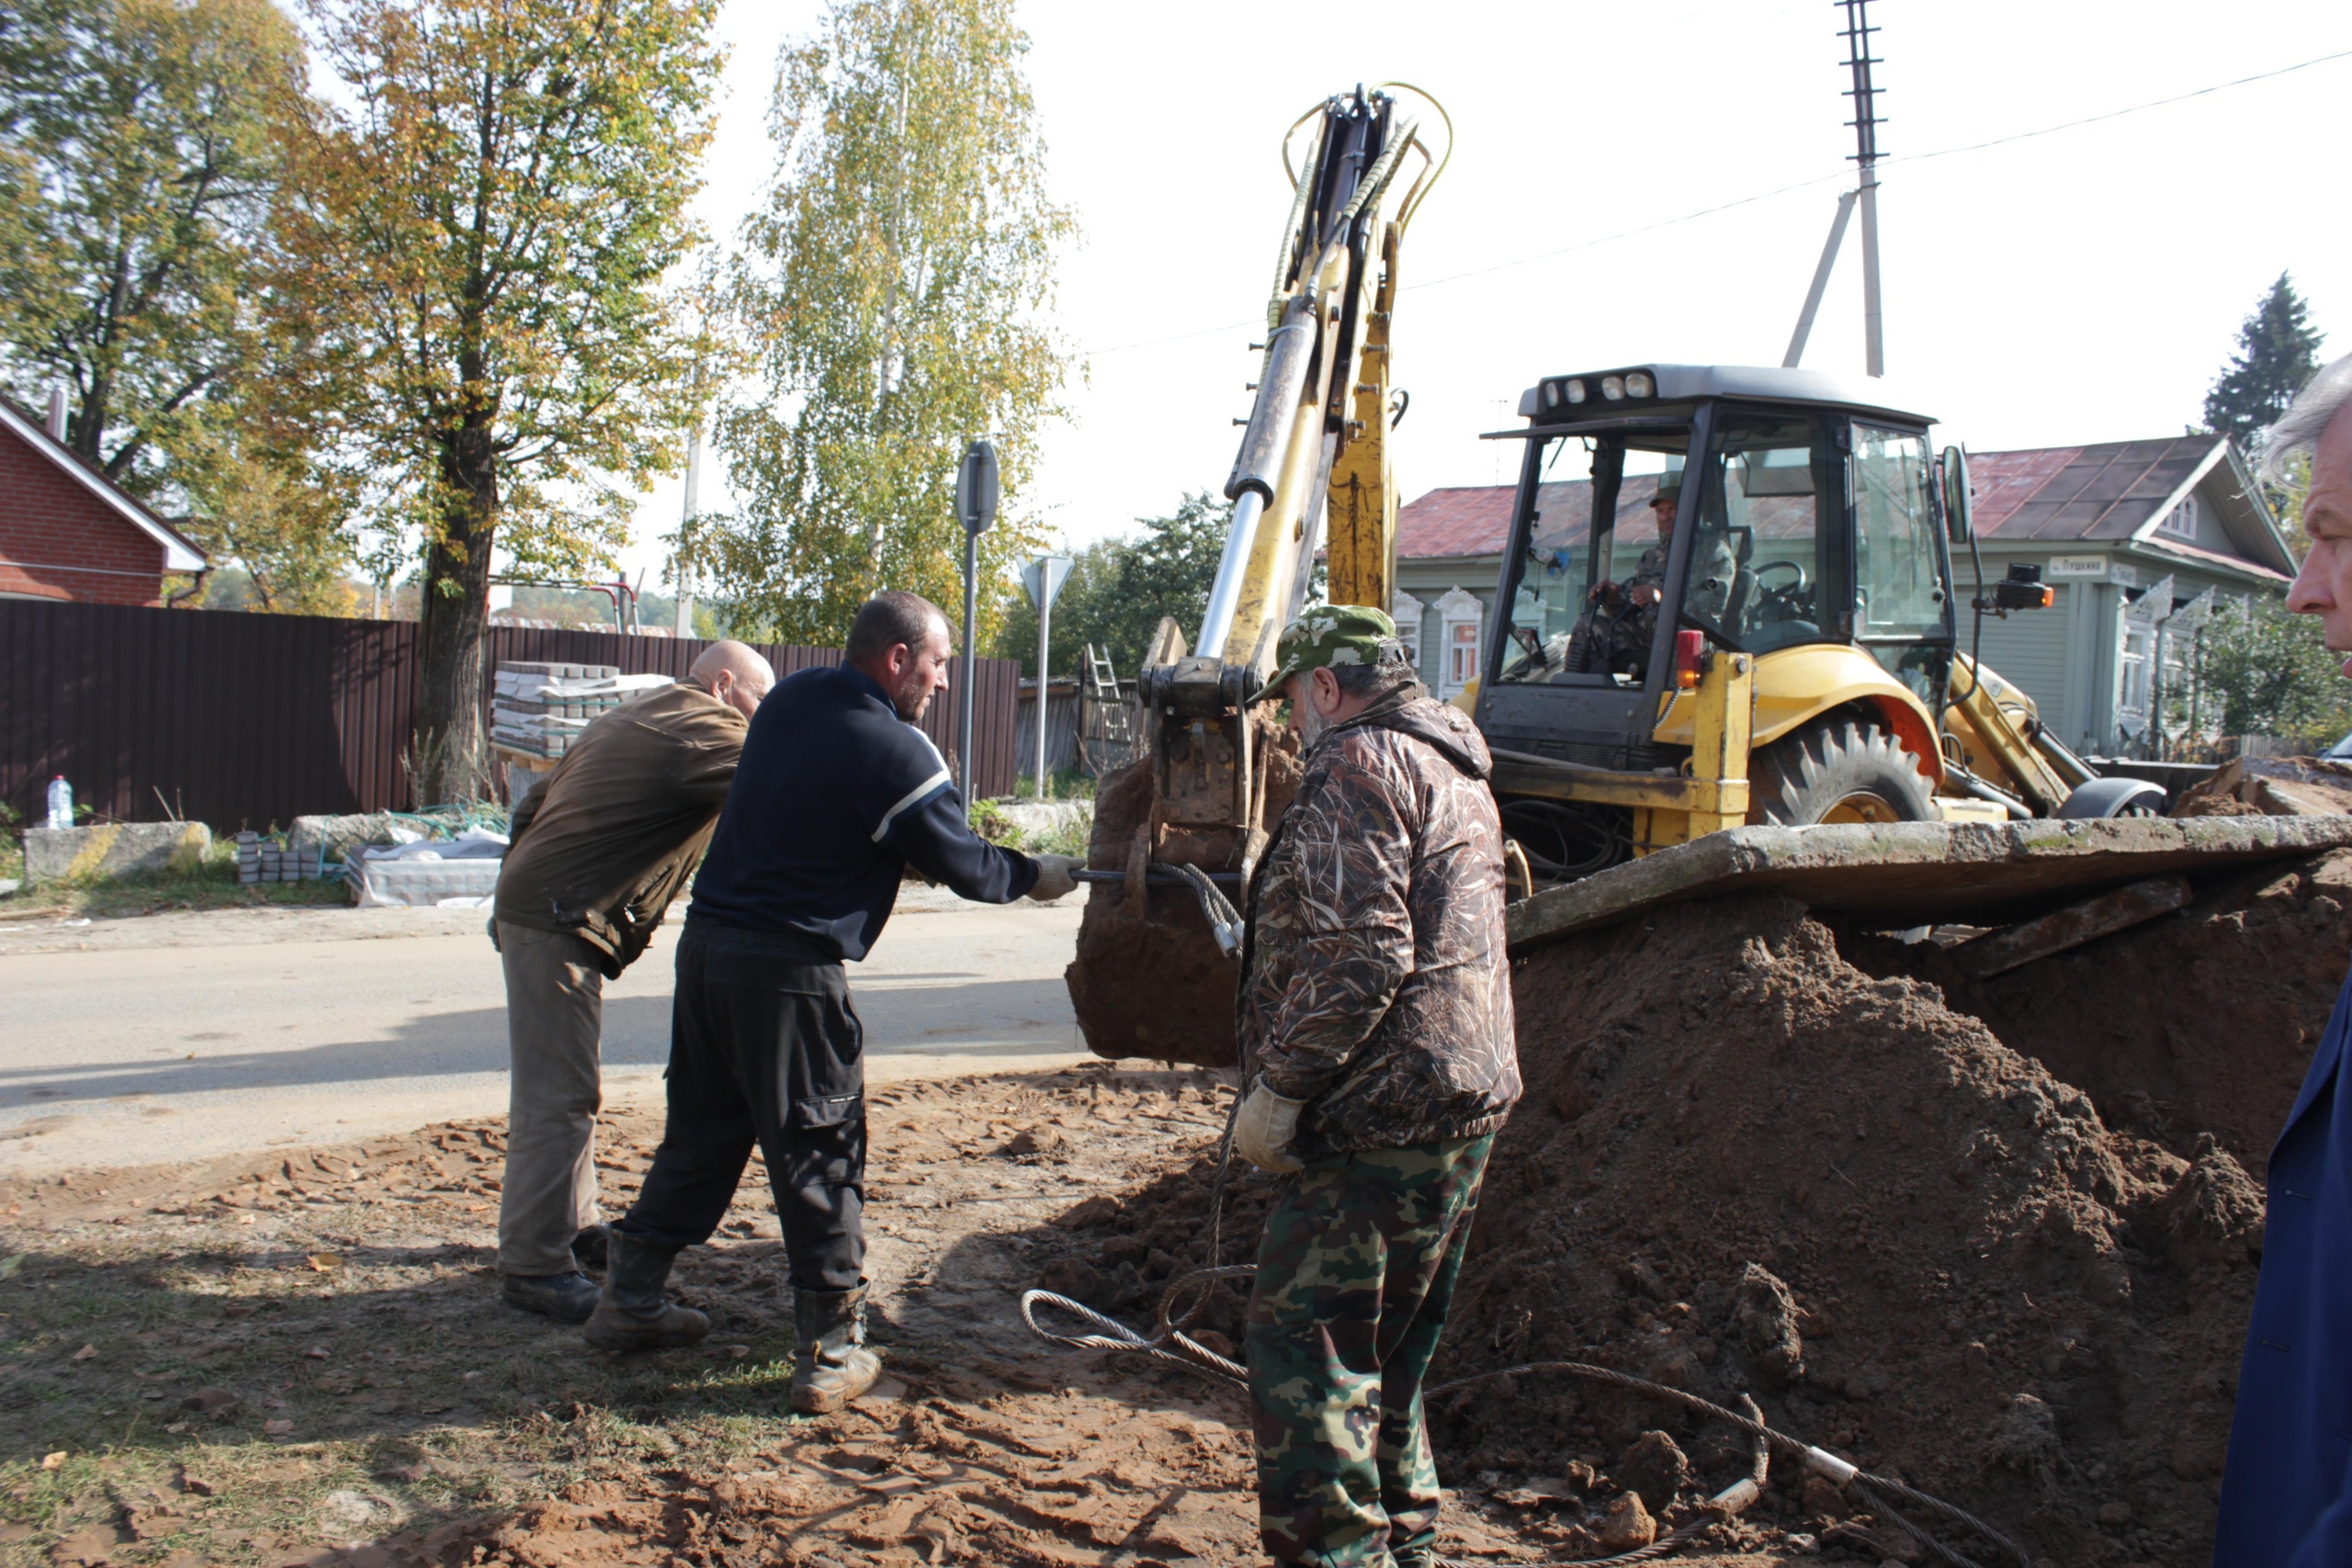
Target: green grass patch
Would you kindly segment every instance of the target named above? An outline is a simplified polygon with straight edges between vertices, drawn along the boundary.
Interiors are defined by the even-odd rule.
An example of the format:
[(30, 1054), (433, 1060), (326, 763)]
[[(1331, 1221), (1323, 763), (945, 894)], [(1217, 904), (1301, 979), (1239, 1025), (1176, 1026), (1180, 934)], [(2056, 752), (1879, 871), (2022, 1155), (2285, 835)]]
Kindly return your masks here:
[[(26, 887), (0, 903), (0, 917), (10, 920), (54, 915), (59, 918), (119, 918), (180, 909), (339, 906), (350, 902), (346, 886), (340, 879), (284, 884), (241, 885), (238, 880), (236, 847), (233, 840), (214, 840), (198, 864), (186, 869), (118, 876), (58, 879)], [(0, 877), (22, 875), (22, 844), (10, 838), (17, 870), (0, 869)]]

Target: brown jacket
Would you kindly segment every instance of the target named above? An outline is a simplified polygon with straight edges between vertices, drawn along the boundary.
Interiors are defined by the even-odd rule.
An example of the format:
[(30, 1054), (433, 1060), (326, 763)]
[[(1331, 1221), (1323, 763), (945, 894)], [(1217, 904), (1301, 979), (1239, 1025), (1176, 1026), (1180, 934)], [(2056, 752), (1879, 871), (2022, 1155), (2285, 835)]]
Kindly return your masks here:
[(1468, 718), (1411, 683), (1318, 739), (1305, 759), (1303, 778), (1253, 876), (1238, 1024), (1244, 1065), (1281, 1096), (1306, 1100), (1298, 1144), (1302, 1155), (1399, 1147), (1486, 1134), (1500, 1127), (1521, 1091), (1505, 941), (1502, 839), (1486, 746)]
[(734, 775), (748, 726), (742, 714), (697, 687), (681, 682), (628, 703), (587, 726), (548, 779), (517, 807), (496, 894), (495, 917), (500, 922), (576, 935), (604, 954), (601, 968), (616, 978), (642, 951), (703, 856)]

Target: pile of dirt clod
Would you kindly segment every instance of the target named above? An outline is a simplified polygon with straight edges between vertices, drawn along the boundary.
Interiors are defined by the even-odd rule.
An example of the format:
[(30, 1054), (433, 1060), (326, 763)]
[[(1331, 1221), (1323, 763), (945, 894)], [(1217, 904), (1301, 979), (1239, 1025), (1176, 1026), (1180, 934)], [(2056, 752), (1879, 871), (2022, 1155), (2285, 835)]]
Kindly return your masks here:
[[(1498, 1142), (1440, 1371), (1450, 1374), (1549, 1359), (1598, 1361), (1729, 1403), (1752, 1391), (1774, 1425), (1982, 1514), (2057, 1564), (2205, 1562), (2262, 1219), (2262, 1194), (2226, 1145), (2176, 1116), (2188, 1139), (2168, 1146), (2106, 1124), (2091, 1099), (1916, 979), (1871, 976), (1841, 956), (1832, 932), (1786, 899), (1689, 905), (1534, 952), (1514, 969), (1527, 1098)], [(1745, 1461), (1726, 1435), (1652, 1403), (1550, 1373), (1440, 1401), (1433, 1418), (1441, 1449), (1469, 1471), (1577, 1477), (1690, 1500), (1736, 1478)], [(1812, 1535), (1826, 1548), (1916, 1561), (1917, 1545), (1883, 1528), (1866, 1532), (1854, 1501), (1780, 1464), (1755, 1521)], [(2184, 1012), (2209, 1006), (2183, 976), (2171, 987)]]

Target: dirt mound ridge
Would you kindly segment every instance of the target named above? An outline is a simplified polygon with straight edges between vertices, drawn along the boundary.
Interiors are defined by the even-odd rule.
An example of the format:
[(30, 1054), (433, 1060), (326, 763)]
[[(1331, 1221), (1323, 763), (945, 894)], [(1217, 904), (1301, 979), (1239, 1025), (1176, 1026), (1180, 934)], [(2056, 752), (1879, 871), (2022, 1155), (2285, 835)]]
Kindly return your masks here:
[[(2057, 1562), (2206, 1562), (2259, 1225), (2260, 1192), (2221, 1141), (2204, 1139), (2192, 1160), (2104, 1124), (2091, 1100), (1917, 980), (1866, 975), (1796, 903), (1769, 898), (1694, 906), (1535, 952), (1515, 970), (1527, 1097), (1498, 1145), (1441, 1373), (1548, 1359), (1595, 1360), (1728, 1401), (1752, 1390), (1774, 1424), (1984, 1514)], [(1709, 1490), (1736, 1477), (1740, 1461), (1726, 1440), (1656, 1405), (1544, 1376), (1522, 1380), (1510, 1398), (1458, 1397), (1436, 1412), (1442, 1446), (1469, 1471), (1552, 1477), (1611, 1467), (1653, 1427), (1679, 1439)], [(1781, 1468), (1756, 1520), (1903, 1556), (1841, 1526), (1852, 1506)]]
[(1971, 980), (1933, 946), (1839, 933), (1840, 952), (1873, 976), (1904, 974), (1937, 984), (1953, 1009), (1983, 1020), (2006, 1043), (2089, 1094), (2109, 1127), (2140, 1134), (2184, 1154), (2200, 1133), (2212, 1133), (2247, 1168), (2259, 1174), (2335, 1001), (2352, 943), (2352, 851), (2256, 869), (2210, 886), (2184, 910), (1990, 980)]

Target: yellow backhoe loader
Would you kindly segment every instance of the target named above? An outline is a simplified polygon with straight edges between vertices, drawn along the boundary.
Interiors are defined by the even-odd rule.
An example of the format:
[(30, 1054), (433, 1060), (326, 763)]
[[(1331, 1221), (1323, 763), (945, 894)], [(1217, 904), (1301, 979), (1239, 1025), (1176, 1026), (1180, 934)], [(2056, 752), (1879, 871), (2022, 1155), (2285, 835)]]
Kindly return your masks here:
[[(2032, 701), (1973, 656), (1981, 615), (2033, 611), (2052, 597), (2028, 570), (1975, 593), (1966, 653), (1951, 551), (1973, 544), (1965, 456), (1931, 449), (1928, 418), (1890, 402), (1882, 384), (1794, 369), (1649, 364), (1546, 378), (1521, 396), (1522, 426), (1491, 437), (1525, 443), (1516, 505), (1470, 710), (1496, 755), (1494, 782), (1521, 897), (1745, 825), (1973, 823), (2122, 817), (2160, 811), (2163, 792), (2143, 781), (2103, 777), (2043, 730)], [(1296, 167), (1255, 401), (1228, 483), (1234, 523), (1197, 639), (1165, 621), (1137, 685), (1150, 755), (1102, 781), (1086, 879), (1094, 882), (1068, 980), (1082, 1031), (1097, 1054), (1221, 1064), (1232, 1061), (1232, 914), (1297, 767), (1271, 716), (1241, 705), (1270, 671), (1275, 633), (1306, 601), (1319, 544), (1331, 603), (1387, 605), (1393, 586), (1396, 502), (1386, 437), (1407, 403), (1392, 388), (1391, 332), (1400, 242), (1451, 147), (1442, 110), (1417, 90), (1390, 85), (1336, 96), (1297, 122), (1314, 149)], [(2042, 886), (2110, 885), (2075, 845)]]
[[(1468, 705), (1498, 758), (1494, 787), (1533, 881), (1567, 881), (1704, 834), (1743, 825), (2100, 818), (2160, 810), (2163, 791), (2144, 781), (2102, 777), (2042, 728), (2031, 699), (1965, 652), (1951, 547), (1973, 547), (1965, 457), (1957, 447), (1932, 453), (1928, 418), (1891, 404), (1881, 384), (1796, 369), (1656, 364), (1548, 378), (1521, 396), (1522, 428), (1493, 434), (1527, 447), (1477, 690)], [(2028, 569), (1974, 595), (1973, 616), (2046, 607), (2051, 595)]]

